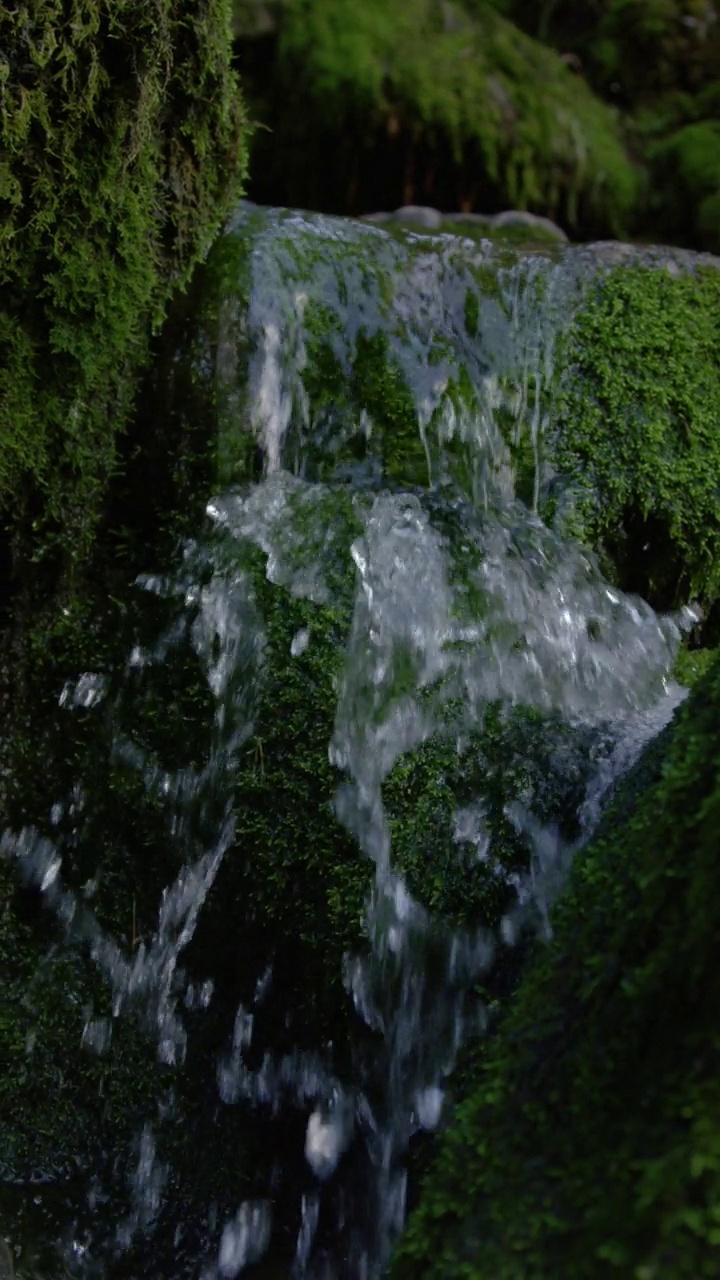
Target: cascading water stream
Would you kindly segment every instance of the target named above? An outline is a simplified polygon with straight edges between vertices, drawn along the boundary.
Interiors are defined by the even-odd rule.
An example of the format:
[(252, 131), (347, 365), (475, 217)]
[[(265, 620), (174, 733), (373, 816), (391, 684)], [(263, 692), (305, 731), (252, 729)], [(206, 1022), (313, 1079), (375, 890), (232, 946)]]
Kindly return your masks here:
[[(118, 688), (127, 703), (154, 670), (187, 645), (200, 662), (214, 720), (205, 763), (170, 771), (113, 726), (113, 705), (101, 676), (86, 672), (62, 691), (63, 714), (93, 712), (110, 723), (114, 756), (142, 776), (149, 801), (162, 804), (179, 871), (161, 899), (154, 933), (128, 951), (64, 882), (62, 844), (31, 829), (3, 836), (2, 852), (17, 861), (76, 944), (85, 944), (112, 992), (112, 1015), (86, 1018), (85, 1046), (108, 1054), (115, 1022), (129, 1008), (141, 1009), (163, 1064), (181, 1074), (189, 1044), (185, 1010), (205, 1010), (216, 998), (212, 980), (190, 979), (180, 966), (216, 890), (222, 861), (242, 851), (234, 777), (264, 696), (266, 625), (250, 560), (260, 551), (270, 589), (318, 608), (348, 608), (329, 757), (338, 775), (334, 814), (374, 870), (365, 916), (366, 945), (346, 953), (343, 980), (364, 1031), (349, 1048), (350, 1079), (323, 1049), (258, 1050), (254, 1023), (273, 978), (270, 964), (235, 1012), (230, 1042), (217, 1061), (217, 1096), (225, 1106), (298, 1110), (304, 1121), (304, 1154), (313, 1182), (297, 1194), (292, 1280), (373, 1280), (381, 1274), (406, 1217), (406, 1154), (415, 1133), (439, 1124), (447, 1081), (462, 1043), (488, 1016), (473, 987), (525, 929), (550, 930), (549, 912), (574, 849), (596, 825), (607, 790), (672, 714), (682, 695), (667, 677), (690, 612), (671, 620), (607, 584), (591, 556), (540, 520), (540, 493), (553, 477), (542, 459), (542, 389), (551, 380), (557, 311), (580, 286), (575, 273), (537, 259), (511, 268), (473, 333), (466, 323), (468, 273), (456, 240), (427, 249), (410, 237), (405, 249), (378, 232), (328, 220), (270, 215), (250, 261), (255, 282), (243, 304), (231, 291), (223, 301), (216, 368), (227, 458), (243, 431), (262, 453), (263, 479), (217, 494), (208, 505), (208, 527), (186, 546), (180, 571), (142, 579), (143, 590), (176, 603), (175, 620), (150, 647), (132, 646)], [(579, 812), (580, 835), (574, 844), (533, 813), (533, 798), (507, 805), (506, 820), (532, 851), (526, 872), (497, 871), (514, 899), (499, 928), (454, 926), (420, 903), (396, 864), (384, 790), (396, 764), (436, 738), (451, 744), (459, 758), (496, 706), (558, 716), (571, 733), (594, 732), (600, 745)], [(363, 335), (381, 334), (413, 392), (424, 473), (388, 460), (389, 443), (370, 411), (350, 402), (315, 408), (310, 387), (321, 309), (330, 318), (324, 343), (347, 382)], [(206, 1279), (237, 1276), (273, 1249), (273, 1189), (270, 1185), (213, 1227), (212, 1258), (196, 1272)], [(115, 1233), (122, 1250), (153, 1225), (169, 1184), (150, 1123), (140, 1133), (131, 1212)], [(475, 798), (453, 814), (453, 840), (485, 868), (495, 856), (483, 801)], [(529, 438), (534, 479), (524, 502), (516, 492), (513, 448)], [(312, 622), (293, 636), (287, 661), (296, 663), (317, 642)], [(382, 275), (356, 251), (367, 245), (396, 280), (392, 302), (383, 294)], [(313, 241), (309, 267), (298, 266), (303, 236)], [(511, 445), (497, 425), (504, 412), (514, 419)], [(348, 462), (347, 442), (360, 436), (363, 455)], [(547, 304), (541, 316), (534, 305), (540, 289)], [(464, 376), (473, 394), (457, 397)]]

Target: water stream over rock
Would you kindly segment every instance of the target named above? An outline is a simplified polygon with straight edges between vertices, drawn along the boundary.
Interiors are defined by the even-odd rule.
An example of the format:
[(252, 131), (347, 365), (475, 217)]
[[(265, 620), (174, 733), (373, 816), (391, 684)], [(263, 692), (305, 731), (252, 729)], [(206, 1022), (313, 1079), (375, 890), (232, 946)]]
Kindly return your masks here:
[[(461, 1046), (491, 1020), (527, 938), (551, 931), (550, 909), (574, 852), (596, 826), (608, 791), (683, 699), (670, 674), (683, 631), (697, 619), (691, 608), (665, 617), (608, 582), (595, 557), (569, 534), (580, 477), (564, 477), (553, 464), (550, 413), (557, 344), (593, 278), (586, 249), (522, 256), (448, 237), (391, 237), (381, 229), (307, 215), (245, 211), (216, 246), (209, 271), (222, 279), (212, 340), (199, 321), (191, 360), (218, 413), (218, 481), (202, 526), (183, 542), (174, 563), (148, 568), (127, 593), (143, 622), (105, 669), (58, 672), (56, 720), (83, 726), (90, 752), (62, 793), (47, 793), (45, 821), (33, 816), (2, 835), (2, 854), (62, 928), (50, 951), (88, 956), (100, 986), (83, 1011), (80, 1053), (98, 1054), (112, 1072), (117, 1036), (129, 1019), (147, 1047), (143, 1070), (151, 1082), (130, 1144), (80, 1171), (80, 1190), (57, 1238), (53, 1276), (287, 1276), (297, 1280), (370, 1280), (381, 1275), (406, 1218), (408, 1157), (420, 1135), (438, 1127)], [(32, 1251), (27, 1244), (16, 1273), (31, 1275)]]

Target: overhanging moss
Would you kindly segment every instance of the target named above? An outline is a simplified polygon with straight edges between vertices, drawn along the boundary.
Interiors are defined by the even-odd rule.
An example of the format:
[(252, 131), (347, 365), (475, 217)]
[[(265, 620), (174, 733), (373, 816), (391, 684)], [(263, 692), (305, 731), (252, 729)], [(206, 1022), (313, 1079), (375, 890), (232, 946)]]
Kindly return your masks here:
[(245, 168), (247, 129), (237, 81), (230, 64), (230, 13), (228, 0), (160, 0), (152, 5), (136, 0), (46, 0), (3, 8), (0, 21), (0, 516), (15, 529), (32, 524), (43, 547), (54, 534), (70, 560), (86, 552), (105, 481), (116, 463), (115, 441), (125, 422), (152, 325), (158, 325), (173, 289), (183, 286), (224, 215), (236, 199)]
[(587, 1280), (613, 1275), (645, 1280), (670, 1274), (680, 1280), (717, 1275), (720, 1252), (720, 1094), (717, 1087), (720, 1045), (715, 1018), (720, 991), (716, 953), (718, 927), (717, 833), (720, 828), (720, 667), (716, 662), (671, 725), (650, 747), (623, 786), (596, 839), (576, 858), (567, 891), (553, 914), (554, 938), (536, 956), (497, 1034), (482, 1052), (474, 1089), (456, 1111), (395, 1262), (393, 1276), (443, 1280), (546, 1280), (564, 1274)]

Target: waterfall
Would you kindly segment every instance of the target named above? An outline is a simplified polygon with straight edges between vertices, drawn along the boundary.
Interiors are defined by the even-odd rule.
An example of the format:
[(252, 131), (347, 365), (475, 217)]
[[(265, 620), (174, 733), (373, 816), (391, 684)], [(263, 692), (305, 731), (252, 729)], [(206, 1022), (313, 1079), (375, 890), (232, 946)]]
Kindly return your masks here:
[[(121, 1274), (129, 1250), (151, 1251), (157, 1223), (173, 1222), (171, 1262), (153, 1264), (153, 1276), (287, 1275), (295, 1280), (376, 1280), (406, 1220), (408, 1156), (417, 1138), (439, 1126), (461, 1047), (491, 1019), (495, 976), (525, 938), (552, 932), (551, 908), (574, 854), (595, 828), (612, 785), (672, 716), (684, 693), (669, 677), (682, 635), (698, 618), (690, 608), (668, 617), (609, 582), (594, 555), (567, 532), (576, 488), (554, 468), (549, 410), (562, 328), (589, 288), (582, 251), (520, 257), (446, 236), (392, 238), (377, 228), (316, 216), (242, 209), (215, 250), (222, 282), (213, 337), (200, 335), (196, 377), (211, 388), (217, 415), (218, 478), (203, 522), (169, 565), (149, 567), (131, 589), (148, 636), (133, 638), (106, 671), (84, 670), (62, 680), (54, 716), (87, 727), (117, 792), (88, 798), (93, 779), (75, 778), (73, 794), (47, 795), (47, 819), (4, 832), (1, 850), (61, 926), (65, 946), (88, 956), (109, 1000), (83, 1013), (82, 1049), (113, 1062), (115, 1030), (132, 1018), (149, 1038), (163, 1086), (122, 1161), (126, 1208), (105, 1232), (68, 1227), (59, 1254), (78, 1276)], [(355, 938), (326, 950), (341, 1042), (318, 1020), (298, 1030), (291, 991), (283, 1004), (283, 954), (312, 932), (302, 881), (277, 867), (278, 893), (297, 894), (297, 909), (277, 901), (290, 924), (276, 936), (245, 889), (254, 874), (247, 851), (255, 830), (272, 831), (275, 795), (259, 818), (251, 792), (283, 760), (312, 786), (301, 760), (316, 711), (333, 788), (319, 811), (298, 790), (291, 856), (311, 865), (316, 820), (326, 824), (332, 848), (350, 845), (366, 886)], [(428, 760), (428, 782), (448, 798), (454, 769), (464, 784), (442, 818), (442, 839), (472, 894), (496, 904), (461, 921), (434, 905), (432, 845), (423, 866), (416, 847), (397, 858), (397, 816), (387, 797), (400, 769)], [(223, 1194), (194, 1187), (195, 1227), (173, 1219), (175, 1130), (192, 1113), (199, 1160), (205, 1145), (202, 1108), (206, 1108), (207, 1148), (221, 1153)], [(273, 760), (257, 724), (276, 694), (295, 683), (307, 722), (279, 725)], [(134, 857), (139, 881), (174, 869), (136, 937)], [(234, 1146), (222, 1134), (237, 1113), (235, 1133), (252, 1130), (256, 1164), (233, 1177)], [(167, 734), (164, 679), (189, 692), (187, 720)], [(207, 1055), (211, 1082), (186, 1101), (182, 1084)], [(120, 938), (111, 895), (133, 902), (132, 931)], [(111, 825), (123, 805), (136, 806), (130, 836), (121, 847)], [(104, 1166), (93, 1181), (93, 1205), (101, 1205), (117, 1172)], [(325, 1000), (296, 975), (309, 1011)], [(343, 919), (342, 886), (330, 894), (330, 912)], [(490, 742), (503, 744), (508, 767), (492, 764)], [(236, 946), (248, 971), (212, 947)], [(145, 846), (163, 850), (157, 867), (143, 864)], [(331, 702), (312, 683), (326, 670)]]

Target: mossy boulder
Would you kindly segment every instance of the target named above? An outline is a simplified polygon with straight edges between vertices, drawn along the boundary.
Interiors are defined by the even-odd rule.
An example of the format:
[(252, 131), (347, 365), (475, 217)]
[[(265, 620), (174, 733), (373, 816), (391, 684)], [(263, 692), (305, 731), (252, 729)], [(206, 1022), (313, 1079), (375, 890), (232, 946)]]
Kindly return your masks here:
[(720, 1173), (718, 1071), (719, 1040), (713, 1014), (720, 995), (714, 943), (718, 928), (717, 868), (720, 742), (720, 668), (716, 662), (622, 786), (595, 839), (576, 857), (565, 893), (552, 912), (553, 937), (536, 954), (497, 1033), (482, 1047), (473, 1087), (454, 1113), (392, 1271), (397, 1277), (538, 1278), (557, 1276), (709, 1277), (717, 1273), (720, 1244), (717, 1217)]
[(720, 411), (720, 271), (714, 264), (695, 273), (660, 264), (648, 271), (640, 258), (601, 277), (574, 316), (568, 332), (557, 399), (551, 413), (548, 441), (553, 468), (577, 483), (575, 512), (583, 535), (614, 565), (617, 578), (663, 609), (697, 595), (708, 607), (717, 599), (720, 584), (720, 491), (717, 484)]
[[(343, 953), (365, 944), (365, 913), (375, 868), (336, 814), (336, 800), (348, 776), (329, 759), (343, 682), (348, 676), (348, 653), (357, 589), (351, 546), (360, 536), (371, 504), (344, 486), (302, 485), (267, 489), (267, 511), (275, 514), (259, 538), (263, 551), (242, 537), (236, 551), (225, 546), (221, 558), (251, 574), (254, 601), (263, 624), (262, 660), (256, 677), (258, 693), (252, 735), (242, 749), (236, 780), (236, 849), (220, 870), (220, 892), (209, 901), (200, 924), (199, 949), (237, 973), (237, 920), (225, 910), (227, 901), (245, 903), (246, 936), (239, 949), (260, 950), (270, 925), (306, 958), (294, 967), (302, 986), (293, 1002), (295, 1018), (302, 1022), (308, 971), (325, 968), (324, 988), (329, 991), (340, 982)], [(441, 691), (416, 689), (412, 663), (399, 639), (393, 646), (380, 706), (368, 714), (368, 724), (390, 724), (394, 708), (406, 697), (417, 698), (428, 716), (428, 730), (414, 749), (399, 752), (381, 786), (392, 841), (393, 865), (422, 905), (449, 923), (494, 929), (516, 898), (518, 879), (528, 875), (533, 852), (532, 834), (517, 827), (508, 815), (517, 802), (531, 807), (538, 822), (552, 824), (568, 846), (579, 834), (578, 813), (591, 772), (614, 741), (606, 725), (581, 726), (556, 711), (489, 702), (474, 732), (468, 731), (460, 704)], [(332, 598), (323, 600), (321, 565), (331, 547)], [(484, 602), (478, 593), (466, 612), (468, 625), (482, 614)], [(454, 539), (459, 545), (464, 527), (460, 522)]]
[[(418, 203), (447, 208), (532, 209), (568, 225), (621, 232), (635, 197), (635, 171), (621, 143), (613, 110), (601, 103), (552, 51), (525, 35), (488, 4), (439, 3), (435, 0), (375, 0), (361, 7), (348, 0), (286, 0), (274, 8), (276, 29), (244, 23), (247, 34), (238, 41), (239, 62), (254, 111), (272, 134), (257, 133), (252, 193), (263, 202), (355, 213)], [(237, 7), (239, 25), (257, 10), (242, 2)]]
[(116, 440), (126, 421), (152, 327), (159, 325), (172, 292), (183, 286), (239, 192), (246, 161), (247, 128), (237, 78), (231, 67), (230, 9), (226, 0), (165, 0), (154, 6), (134, 1), (74, 0), (70, 6), (47, 0), (3, 8), (0, 22), (0, 517), (14, 533), (36, 531), (35, 551), (58, 541), (66, 565), (86, 553), (106, 482), (117, 463)]
[[(239, 1005), (254, 1012), (254, 1036), (246, 1058), (250, 1069), (328, 1044), (326, 1068), (350, 1083), (357, 1042), (370, 1038), (343, 986), (343, 955), (367, 948), (365, 917), (374, 868), (334, 812), (338, 788), (347, 778), (328, 759), (357, 590), (350, 545), (362, 532), (363, 505), (347, 486), (307, 486), (277, 526), (282, 539), (271, 558), (255, 541), (208, 537), (201, 555), (184, 560), (181, 598), (125, 589), (113, 574), (29, 636), (31, 683), (17, 691), (6, 722), (4, 824), (32, 826), (61, 857), (60, 879), (79, 911), (67, 933), (32, 876), (23, 888), (13, 856), (0, 863), (3, 902), (0, 947), (8, 972), (0, 1007), (2, 1177), (21, 1185), (34, 1175), (58, 1181), (74, 1176), (66, 1196), (83, 1200), (86, 1177), (97, 1175), (112, 1198), (112, 1215), (92, 1230), (100, 1253), (131, 1208), (121, 1176), (137, 1156), (132, 1142), (144, 1125), (152, 1128), (159, 1165), (169, 1168), (173, 1195), (163, 1204), (152, 1248), (170, 1251), (179, 1215), (187, 1219), (183, 1259), (191, 1257), (195, 1230), (212, 1198), (223, 1213), (245, 1196), (264, 1193), (279, 1146), (290, 1153), (275, 1192), (279, 1214), (292, 1221), (298, 1189), (310, 1176), (303, 1163), (303, 1107), (289, 1107), (279, 1119), (241, 1098), (218, 1097), (218, 1067), (228, 1055)], [(382, 788), (398, 871), (439, 923), (493, 929), (515, 901), (518, 880), (529, 875), (533, 840), (507, 818), (506, 807), (522, 800), (570, 841), (577, 835), (577, 806), (603, 741), (558, 716), (489, 707), (485, 731), (458, 741), (457, 707), (418, 750), (401, 754)], [(125, 998), (115, 1018), (108, 969), (91, 958), (98, 930), (130, 960), (153, 939), (163, 892), (203, 841), (211, 845), (231, 793), (236, 831), (177, 972), (179, 1014), (188, 1031), (187, 1058), (175, 1067), (158, 1061), (152, 1000)], [(247, 608), (257, 610), (263, 641), (253, 660), (238, 661), (235, 677), (254, 724), (228, 776), (214, 778), (170, 837), (167, 824), (179, 814), (154, 780), (202, 769), (212, 748), (216, 709), (192, 637), (193, 609), (184, 602), (189, 581), (196, 602), (217, 573), (229, 590), (247, 574)], [(179, 617), (186, 630), (161, 663), (126, 667), (133, 646), (152, 648), (161, 634), (180, 634)], [(58, 702), (59, 694), (92, 672), (103, 697)], [(215, 984), (207, 1007), (185, 1006), (185, 989), (199, 990), (209, 979)], [(407, 665), (400, 661), (387, 706), (407, 693)], [(311, 585), (321, 566), (329, 598), (309, 598), (297, 584)], [(100, 1055), (92, 1049), (107, 1017), (113, 1037)], [(157, 1118), (157, 1101), (173, 1091), (165, 1124)], [(255, 995), (267, 971), (273, 976), (261, 1000)], [(509, 962), (497, 979), (508, 981)]]
[[(453, 235), (421, 235), (332, 219), (250, 208), (241, 212), (213, 250), (201, 283), (202, 309), (188, 319), (195, 391), (191, 410), (170, 390), (179, 423), (198, 412), (201, 399), (218, 438), (218, 484), (244, 483), (279, 465), (313, 480), (372, 485), (384, 482), (454, 490), (476, 504), (515, 493), (563, 536), (573, 536), (600, 557), (607, 577), (665, 611), (695, 598), (709, 614), (719, 593), (720, 519), (718, 422), (720, 418), (720, 272), (717, 259), (680, 250), (653, 250), (612, 243), (529, 252)], [(172, 354), (166, 366), (176, 380)]]

